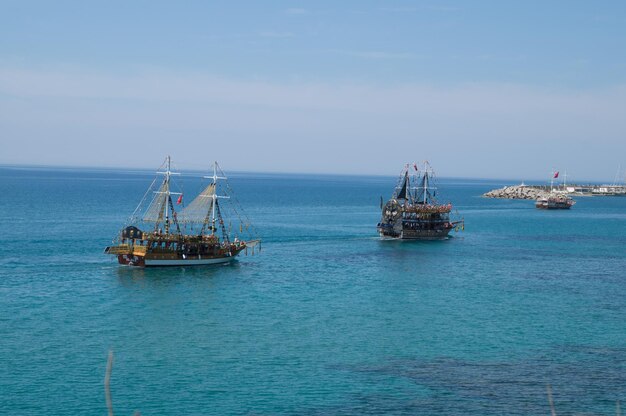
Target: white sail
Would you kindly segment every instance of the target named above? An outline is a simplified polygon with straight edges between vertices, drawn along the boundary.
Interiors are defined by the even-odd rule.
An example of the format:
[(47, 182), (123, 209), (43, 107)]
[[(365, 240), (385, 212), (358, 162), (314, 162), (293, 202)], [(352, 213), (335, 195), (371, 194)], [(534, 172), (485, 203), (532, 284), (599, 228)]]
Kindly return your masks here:
[(168, 181), (164, 181), (159, 190), (154, 193), (154, 196), (143, 217), (143, 221), (148, 222), (158, 223), (163, 221), (165, 216), (164, 214), (167, 209), (167, 207), (169, 196), (169, 185)]
[(215, 197), (215, 191), (216, 187), (215, 183), (211, 183), (186, 207), (182, 210), (178, 216), (178, 221), (186, 223), (209, 223)]

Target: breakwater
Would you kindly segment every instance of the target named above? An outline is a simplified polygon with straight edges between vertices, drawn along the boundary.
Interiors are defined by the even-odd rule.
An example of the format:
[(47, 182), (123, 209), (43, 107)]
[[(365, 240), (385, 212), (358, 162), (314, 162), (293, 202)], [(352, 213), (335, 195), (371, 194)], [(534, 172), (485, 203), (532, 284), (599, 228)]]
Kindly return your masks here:
[(571, 196), (621, 196), (626, 197), (626, 186), (622, 185), (560, 185), (551, 187), (547, 185), (529, 185), (522, 184), (518, 185), (508, 186), (490, 191), (482, 195), (485, 197), (492, 198), (515, 199), (536, 199), (541, 196), (554, 192)]
[(485, 197), (492, 198), (517, 199), (536, 200), (537, 198), (550, 192), (550, 186), (513, 185), (515, 186), (508, 186), (498, 189), (492, 190), (482, 195)]

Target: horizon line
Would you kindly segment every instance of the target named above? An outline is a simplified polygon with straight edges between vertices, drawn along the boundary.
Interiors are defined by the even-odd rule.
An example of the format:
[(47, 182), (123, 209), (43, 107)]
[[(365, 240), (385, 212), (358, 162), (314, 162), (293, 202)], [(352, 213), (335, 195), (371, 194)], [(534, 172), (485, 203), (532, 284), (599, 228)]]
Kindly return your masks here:
[[(0, 162), (0, 168), (30, 169), (51, 170), (95, 170), (136, 172), (155, 173), (157, 168), (154, 169), (146, 167), (114, 166), (100, 166), (40, 164), (31, 164), (9, 163)], [(317, 172), (287, 171), (262, 171), (233, 169), (228, 171), (237, 174), (246, 174), (287, 175), (322, 176), (368, 177), (395, 177), (399, 175), (395, 174), (363, 173)], [(466, 179), (488, 181), (512, 182), (515, 184), (522, 184), (528, 181), (549, 183), (549, 180), (533, 178), (524, 179), (496, 177), (456, 176), (447, 176), (435, 175), (443, 179)], [(187, 169), (177, 171), (182, 174), (195, 173), (205, 173), (209, 170), (199, 169)], [(604, 181), (584, 179), (575, 184), (604, 184)]]

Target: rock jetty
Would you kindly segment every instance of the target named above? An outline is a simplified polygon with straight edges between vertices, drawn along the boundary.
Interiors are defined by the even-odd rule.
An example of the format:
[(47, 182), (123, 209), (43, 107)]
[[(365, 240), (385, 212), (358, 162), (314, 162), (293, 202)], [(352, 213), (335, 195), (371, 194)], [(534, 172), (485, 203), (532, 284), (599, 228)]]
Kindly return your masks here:
[(493, 198), (515, 199), (536, 200), (537, 198), (546, 194), (546, 191), (540, 187), (524, 185), (515, 185), (493, 190), (483, 194), (484, 197)]

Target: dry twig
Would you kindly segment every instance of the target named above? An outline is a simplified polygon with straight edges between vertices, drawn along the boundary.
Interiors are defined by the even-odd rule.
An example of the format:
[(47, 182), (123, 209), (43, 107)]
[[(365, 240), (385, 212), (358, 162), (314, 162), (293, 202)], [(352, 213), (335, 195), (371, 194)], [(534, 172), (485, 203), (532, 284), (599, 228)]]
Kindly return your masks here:
[(105, 375), (104, 384), (105, 394), (105, 398), (109, 416), (113, 416), (113, 411), (111, 395), (110, 390), (110, 379), (112, 370), (113, 360), (113, 353), (110, 349), (108, 356), (107, 365)]
[(556, 416), (556, 413), (552, 396), (552, 392), (550, 384), (547, 384), (547, 392), (549, 404), (550, 404), (551, 416)]

